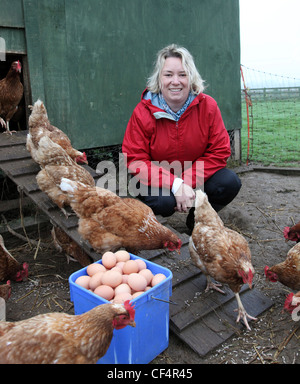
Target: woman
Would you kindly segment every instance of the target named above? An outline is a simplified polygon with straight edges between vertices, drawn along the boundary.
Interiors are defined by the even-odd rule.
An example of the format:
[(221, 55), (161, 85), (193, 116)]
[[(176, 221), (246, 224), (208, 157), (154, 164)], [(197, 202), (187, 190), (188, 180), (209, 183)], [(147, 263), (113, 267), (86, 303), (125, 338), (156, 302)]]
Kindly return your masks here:
[[(152, 76), (148, 79), (147, 88), (143, 93), (141, 100), (134, 110), (128, 123), (123, 142), (122, 149), (123, 153), (127, 159), (127, 167), (139, 182), (138, 186), (139, 198), (153, 209), (154, 213), (164, 216), (171, 216), (175, 211), (186, 212), (192, 207), (195, 197), (194, 189), (203, 188), (207, 194), (210, 202), (217, 212), (234, 199), (241, 187), (240, 179), (234, 172), (226, 168), (226, 162), (231, 153), (229, 136), (222, 119), (220, 111), (215, 100), (204, 93), (204, 83), (195, 66), (193, 58), (187, 49), (173, 44), (158, 52), (156, 64)], [(193, 209), (191, 209), (187, 221), (188, 228), (193, 229)]]

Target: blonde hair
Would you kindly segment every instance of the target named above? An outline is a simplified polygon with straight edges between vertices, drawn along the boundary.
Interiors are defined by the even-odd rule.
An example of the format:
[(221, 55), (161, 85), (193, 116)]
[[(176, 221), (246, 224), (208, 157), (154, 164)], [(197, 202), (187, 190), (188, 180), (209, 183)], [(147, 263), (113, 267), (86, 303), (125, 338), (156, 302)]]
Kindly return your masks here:
[(161, 90), (161, 83), (160, 79), (161, 73), (165, 63), (165, 60), (170, 57), (177, 57), (181, 59), (183, 67), (188, 75), (191, 93), (198, 94), (204, 91), (205, 87), (204, 82), (195, 65), (193, 57), (187, 49), (183, 47), (180, 47), (175, 44), (172, 44), (160, 50), (157, 55), (157, 58), (152, 75), (148, 78), (147, 85), (148, 90), (153, 93), (159, 93)]

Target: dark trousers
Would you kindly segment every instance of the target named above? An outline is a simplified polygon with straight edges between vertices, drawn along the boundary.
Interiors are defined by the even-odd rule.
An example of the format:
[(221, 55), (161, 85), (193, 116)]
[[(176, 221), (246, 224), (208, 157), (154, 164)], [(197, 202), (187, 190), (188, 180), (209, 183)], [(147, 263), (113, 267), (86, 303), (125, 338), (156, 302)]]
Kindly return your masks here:
[[(242, 185), (240, 180), (236, 173), (229, 169), (225, 168), (219, 170), (204, 183), (204, 190), (208, 197), (210, 203), (217, 212), (230, 203), (237, 195)], [(162, 189), (155, 190), (155, 196), (149, 194), (152, 192), (150, 187), (141, 185), (140, 187), (144, 188), (143, 193), (137, 197), (152, 209), (156, 215), (161, 215), (165, 217), (170, 216), (175, 212), (176, 202), (175, 197), (171, 191), (167, 196), (163, 195)], [(190, 208), (190, 219), (188, 216), (187, 223), (188, 227), (190, 227), (189, 222), (193, 222), (194, 212), (194, 208)], [(145, 189), (148, 189), (148, 192)]]

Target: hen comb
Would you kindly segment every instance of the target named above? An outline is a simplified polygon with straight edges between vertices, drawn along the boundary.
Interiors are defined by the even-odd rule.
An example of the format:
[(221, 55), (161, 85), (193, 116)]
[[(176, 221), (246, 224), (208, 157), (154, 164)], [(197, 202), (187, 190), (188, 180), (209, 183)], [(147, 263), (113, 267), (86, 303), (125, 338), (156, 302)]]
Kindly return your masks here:
[(269, 270), (269, 267), (267, 266), (265, 266), (264, 271), (265, 276), (267, 277), (267, 274)]
[(179, 238), (178, 243), (177, 249), (181, 249), (182, 244), (182, 240), (180, 239)]
[(124, 302), (124, 306), (125, 308), (128, 312), (131, 320), (134, 320), (135, 314), (135, 312), (134, 305), (130, 304), (130, 301), (128, 300)]
[(251, 269), (249, 269), (248, 277), (251, 282), (253, 279), (254, 274), (253, 273)]
[(264, 271), (266, 279), (267, 279), (271, 282), (276, 282), (278, 281), (278, 277), (276, 273), (271, 271), (269, 267), (267, 266), (265, 266)]
[(288, 235), (290, 230), (290, 227), (286, 226), (286, 228), (285, 226), (283, 232), (285, 239), (288, 239)]
[(27, 262), (24, 262), (23, 265), (23, 269), (25, 272), (25, 276), (28, 277), (28, 273), (29, 265)]

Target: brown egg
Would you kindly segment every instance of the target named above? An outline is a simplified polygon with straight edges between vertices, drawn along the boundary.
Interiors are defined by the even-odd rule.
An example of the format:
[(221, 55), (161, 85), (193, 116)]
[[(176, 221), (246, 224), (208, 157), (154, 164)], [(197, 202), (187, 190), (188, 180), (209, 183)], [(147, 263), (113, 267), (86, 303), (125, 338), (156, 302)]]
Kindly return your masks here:
[(128, 277), (128, 285), (135, 291), (142, 291), (146, 288), (147, 284), (146, 278), (143, 276), (137, 273), (131, 273)]
[(106, 271), (106, 268), (101, 264), (97, 263), (93, 263), (89, 265), (88, 264), (87, 271), (86, 269), (88, 275), (91, 276), (92, 276), (96, 273), (102, 271)]
[(156, 285), (165, 279), (166, 279), (166, 276), (164, 274), (160, 273), (159, 273), (155, 275), (154, 276), (151, 282), (152, 287)]
[(89, 289), (89, 284), (91, 277), (87, 275), (81, 275), (83, 276), (79, 276), (76, 280), (75, 283), (84, 288)]
[(126, 261), (130, 259), (130, 255), (127, 251), (123, 250), (118, 250), (120, 251), (115, 252), (115, 256), (116, 256), (118, 262), (121, 261), (125, 262)]
[(111, 286), (113, 288), (117, 287), (118, 285), (122, 283), (122, 276), (118, 271), (114, 271), (111, 270), (107, 271), (102, 275), (102, 284)]
[(139, 271), (139, 274), (145, 277), (147, 282), (147, 285), (150, 285), (151, 282), (153, 277), (153, 273), (148, 269), (141, 269), (143, 270)]
[(144, 261), (140, 259), (137, 259), (135, 260), (138, 265), (139, 268), (139, 272), (140, 271), (147, 268), (147, 266), (145, 262), (146, 261)]
[(140, 270), (139, 269), (138, 265), (135, 260), (130, 260), (126, 261), (123, 267), (123, 274), (128, 274), (128, 275), (132, 273), (136, 273)]
[(113, 302), (114, 303), (123, 303), (127, 300), (132, 300), (132, 296), (131, 294), (127, 292), (122, 292), (124, 293), (121, 293), (117, 295), (115, 295)]
[(133, 299), (139, 296), (143, 293), (145, 292), (143, 291), (137, 291), (139, 292), (135, 292), (132, 296)]
[(96, 273), (91, 277), (90, 281), (89, 286), (91, 290), (95, 290), (96, 288), (102, 284), (102, 275), (106, 272), (101, 271)]
[(94, 291), (95, 294), (109, 301), (110, 300), (114, 297), (114, 290), (112, 287), (105, 285), (99, 285)]
[(128, 281), (128, 276), (130, 275), (123, 274), (122, 277), (122, 283), (126, 283), (127, 285)]
[(105, 252), (102, 257), (102, 264), (106, 267), (104, 268), (110, 269), (116, 265), (117, 260), (115, 254), (113, 252), (107, 251), (109, 252)]
[(125, 283), (122, 283), (116, 287), (115, 290), (115, 295), (117, 296), (118, 294), (126, 292), (131, 294), (131, 289), (129, 285)]
[(116, 271), (120, 273), (122, 276), (122, 268), (116, 265), (115, 267), (111, 268), (112, 271)]
[(118, 267), (122, 269), (123, 272), (123, 267), (125, 263), (124, 261), (120, 261), (116, 263), (116, 267)]

